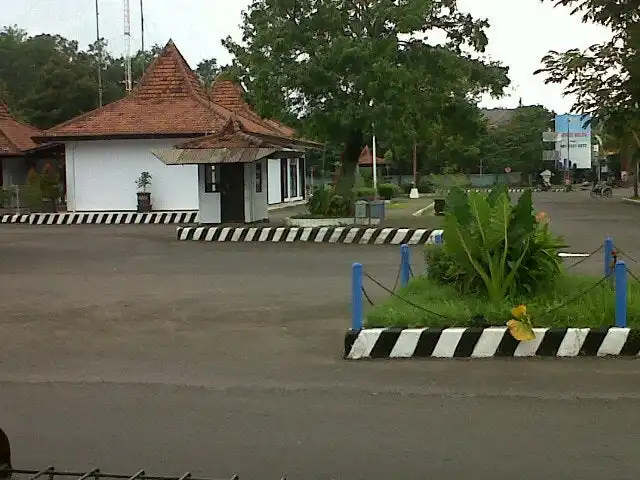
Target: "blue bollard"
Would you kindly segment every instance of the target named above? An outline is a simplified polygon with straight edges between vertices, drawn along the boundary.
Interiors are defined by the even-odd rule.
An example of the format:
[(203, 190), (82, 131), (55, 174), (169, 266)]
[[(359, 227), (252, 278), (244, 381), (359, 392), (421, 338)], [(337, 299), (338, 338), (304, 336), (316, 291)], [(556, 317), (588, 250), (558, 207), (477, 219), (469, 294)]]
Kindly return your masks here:
[(363, 287), (362, 264), (358, 263), (353, 263), (352, 268), (352, 324), (351, 326), (352, 330), (361, 330), (363, 326)]
[(403, 244), (400, 249), (401, 251), (400, 277), (400, 283), (402, 287), (406, 286), (410, 279), (410, 274), (411, 270), (410, 265), (410, 252), (408, 244)]
[(627, 271), (625, 261), (617, 261), (615, 267), (615, 327), (626, 328), (627, 324)]
[(609, 277), (612, 275), (612, 264), (613, 258), (612, 254), (613, 250), (613, 240), (611, 237), (607, 237), (604, 242), (604, 259), (603, 257), (604, 265), (604, 276)]
[(434, 243), (437, 245), (441, 245), (443, 244), (442, 233), (441, 233), (434, 235)]

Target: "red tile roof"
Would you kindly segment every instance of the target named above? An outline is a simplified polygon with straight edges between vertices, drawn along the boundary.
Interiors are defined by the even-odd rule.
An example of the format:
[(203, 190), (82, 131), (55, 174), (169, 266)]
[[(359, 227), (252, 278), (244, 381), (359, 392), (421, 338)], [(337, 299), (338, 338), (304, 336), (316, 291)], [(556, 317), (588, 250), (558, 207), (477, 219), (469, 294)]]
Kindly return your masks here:
[(246, 130), (238, 119), (230, 119), (223, 128), (213, 134), (184, 142), (174, 146), (178, 149), (219, 149), (258, 148), (268, 148), (281, 149), (291, 144), (291, 140), (287, 138), (279, 138), (269, 137), (268, 139)]
[(19, 122), (11, 115), (7, 106), (0, 101), (0, 156), (9, 156), (20, 155), (23, 151), (31, 149), (38, 145), (32, 140), (32, 136), (39, 134), (41, 131), (34, 127)]
[(147, 70), (130, 95), (123, 99), (75, 118), (44, 132), (42, 139), (128, 138), (162, 136), (171, 137), (203, 135), (221, 129), (231, 117), (239, 120), (248, 131), (277, 136), (293, 136), (295, 131), (276, 122), (260, 118), (244, 100), (242, 88), (229, 81), (216, 81), (209, 93), (171, 40)]
[[(373, 166), (373, 156), (368, 146), (365, 146), (361, 152), (358, 162), (360, 166)], [(376, 163), (378, 165), (387, 163), (387, 161), (383, 158), (378, 157)]]

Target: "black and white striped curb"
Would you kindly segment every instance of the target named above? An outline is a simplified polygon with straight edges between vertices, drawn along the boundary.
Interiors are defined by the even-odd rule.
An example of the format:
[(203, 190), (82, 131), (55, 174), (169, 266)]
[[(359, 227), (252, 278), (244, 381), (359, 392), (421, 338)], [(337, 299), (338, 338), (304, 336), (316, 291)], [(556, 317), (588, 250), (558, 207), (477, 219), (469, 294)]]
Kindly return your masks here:
[(361, 244), (389, 244), (394, 245), (407, 244), (414, 245), (434, 242), (433, 231), (426, 229), (392, 228), (328, 227), (305, 228), (301, 227), (178, 227), (177, 232), (177, 240), (190, 241), (221, 242), (285, 242), (289, 243), (298, 242)]
[(148, 213), (126, 212), (106, 212), (84, 213), (41, 213), (14, 215), (8, 214), (0, 216), (0, 223), (5, 224), (53, 225), (70, 225), (93, 224), (115, 225), (132, 224), (187, 224), (197, 222), (198, 215), (198, 211), (185, 211), (183, 212), (154, 212)]
[(534, 328), (535, 339), (531, 341), (521, 342), (513, 338), (506, 327), (490, 327), (484, 328), (475, 327), (471, 328), (374, 328), (357, 331), (351, 330), (345, 334), (345, 359), (383, 358), (465, 358), (554, 356), (559, 357), (594, 356), (638, 356), (640, 352), (640, 330), (613, 327), (597, 328)]
[[(480, 192), (487, 193), (491, 191), (491, 188), (477, 188), (475, 189), (466, 189), (467, 192)], [(530, 188), (508, 188), (508, 193), (520, 193), (524, 192)], [(553, 188), (546, 191), (550, 192), (566, 192), (566, 188)], [(541, 189), (536, 188), (532, 191), (538, 192), (542, 192)]]

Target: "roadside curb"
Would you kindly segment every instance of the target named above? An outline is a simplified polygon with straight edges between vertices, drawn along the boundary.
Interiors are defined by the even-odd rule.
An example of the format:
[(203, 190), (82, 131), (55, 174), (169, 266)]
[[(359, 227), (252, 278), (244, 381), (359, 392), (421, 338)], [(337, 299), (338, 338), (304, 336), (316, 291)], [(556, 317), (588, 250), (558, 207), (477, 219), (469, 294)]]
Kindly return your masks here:
[(105, 212), (83, 213), (45, 213), (23, 214), (5, 214), (0, 217), (0, 224), (56, 225), (85, 225), (89, 224), (112, 225), (135, 224), (185, 224), (198, 222), (198, 211), (160, 211), (148, 213), (126, 212)]
[(412, 216), (416, 216), (414, 217), (420, 216), (426, 211), (431, 209), (434, 208), (435, 202), (431, 202), (430, 204), (412, 213)]
[(377, 328), (358, 330), (350, 330), (345, 334), (344, 349), (344, 358), (349, 360), (382, 358), (393, 359), (422, 358), (467, 358), (522, 357), (638, 356), (640, 352), (640, 330), (614, 327), (594, 328), (534, 328), (536, 338), (528, 342), (521, 342), (513, 338), (506, 327), (466, 328)]
[(640, 205), (640, 200), (635, 199), (626, 197), (622, 197), (622, 202), (631, 204), (635, 204)]
[[(541, 192), (543, 191), (535, 187), (534, 189), (528, 188), (508, 188), (508, 193), (522, 193), (530, 189), (536, 192)], [(489, 188), (471, 188), (466, 190), (466, 192), (489, 192), (493, 189)], [(546, 191), (548, 192), (566, 192), (565, 188), (553, 188)]]
[(296, 242), (325, 243), (396, 245), (406, 244), (413, 245), (433, 243), (436, 232), (428, 229), (393, 228), (340, 227), (206, 227), (177, 227), (177, 239), (181, 241), (224, 242), (279, 242), (292, 243)]

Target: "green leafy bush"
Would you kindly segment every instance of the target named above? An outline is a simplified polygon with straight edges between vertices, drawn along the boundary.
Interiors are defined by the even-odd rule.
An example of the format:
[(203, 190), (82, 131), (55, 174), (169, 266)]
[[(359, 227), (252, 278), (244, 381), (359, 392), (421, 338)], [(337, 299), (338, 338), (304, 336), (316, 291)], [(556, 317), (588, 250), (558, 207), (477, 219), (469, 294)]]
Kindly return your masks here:
[(374, 198), (376, 193), (374, 188), (372, 187), (361, 187), (357, 189), (356, 190), (356, 198), (361, 199)]
[(531, 190), (527, 190), (519, 199), (517, 205), (512, 205), (506, 187), (493, 189), (488, 195), (478, 192), (465, 193), (460, 187), (453, 187), (447, 198), (447, 209), (443, 225), (444, 251), (455, 259), (464, 274), (457, 285), (464, 289), (477, 288), (488, 296), (492, 303), (500, 303), (508, 296), (534, 292), (542, 287), (548, 287), (561, 272), (561, 261), (558, 256), (559, 249), (565, 247), (563, 240), (550, 234), (545, 217), (534, 215)]
[(426, 245), (424, 250), (426, 266), (426, 274), (429, 279), (442, 284), (463, 284), (462, 279), (464, 272), (461, 268), (455, 256), (451, 254), (438, 245)]
[(418, 191), (425, 194), (429, 193), (433, 193), (435, 192), (435, 188), (433, 184), (427, 179), (424, 179), (424, 178), (419, 181), (418, 186)]
[(323, 187), (315, 189), (307, 204), (307, 209), (311, 215), (319, 217), (346, 217), (351, 215), (352, 205), (352, 199), (336, 194), (334, 188)]
[(384, 183), (379, 185), (378, 186), (378, 194), (386, 200), (390, 200), (400, 195), (400, 188), (398, 185), (391, 183)]

